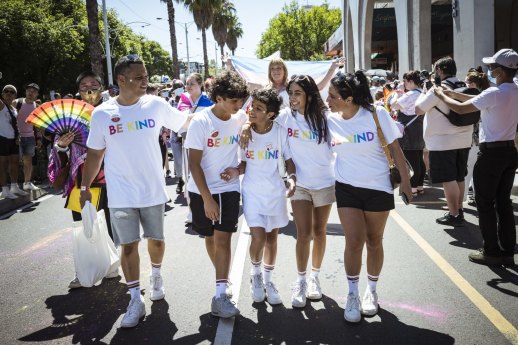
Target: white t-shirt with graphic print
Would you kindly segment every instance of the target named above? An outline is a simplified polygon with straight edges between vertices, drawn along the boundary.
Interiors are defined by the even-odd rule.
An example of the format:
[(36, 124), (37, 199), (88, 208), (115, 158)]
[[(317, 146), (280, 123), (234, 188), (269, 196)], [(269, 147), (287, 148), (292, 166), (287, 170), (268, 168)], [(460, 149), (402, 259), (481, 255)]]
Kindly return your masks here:
[[(278, 171), (278, 159), (280, 158), (279, 141), (281, 141), (282, 157), (284, 160), (291, 159), (291, 155), (285, 130), (278, 125), (274, 125), (268, 133), (263, 134), (259, 134), (252, 130), (252, 135), (254, 140), (250, 142), (246, 150), (240, 150), (240, 160), (246, 162), (246, 168), (242, 184), (243, 207), (245, 214), (250, 211), (259, 214), (268, 216), (287, 215), (286, 191), (284, 183)], [(279, 130), (281, 136), (279, 139)]]
[[(332, 137), (332, 149), (336, 154), (335, 173), (336, 181), (358, 187), (383, 191), (392, 194), (393, 190), (389, 178), (389, 165), (385, 154), (381, 146), (372, 112), (360, 106), (359, 111), (350, 119), (346, 120), (337, 114), (333, 114), (327, 119)], [(390, 116), (384, 107), (377, 107), (376, 109), (381, 128), (388, 145), (402, 136), (395, 122)]]
[(318, 145), (318, 135), (311, 130), (303, 115), (297, 111), (293, 117), (292, 110), (288, 108), (281, 111), (275, 121), (281, 125), (287, 132), (289, 145), (292, 158), (296, 168), (297, 178), (297, 186), (309, 189), (322, 189), (332, 186), (335, 182), (333, 168), (332, 164), (334, 159), (330, 145), (327, 141), (323, 141)]
[[(235, 191), (240, 192), (240, 183), (238, 178), (228, 182), (221, 179), (220, 175), (227, 167), (238, 167), (238, 153), (239, 147), (238, 143), (242, 126), (247, 119), (246, 113), (241, 110), (231, 116), (231, 118), (225, 121), (220, 119), (208, 108), (196, 114), (192, 120), (189, 126), (184, 147), (188, 149), (193, 149), (203, 151), (201, 163), (201, 167), (205, 175), (206, 182), (211, 194), (216, 194)], [(199, 190), (194, 181), (191, 175), (187, 184), (187, 191), (200, 194)]]
[(93, 112), (90, 131), (87, 143), (88, 148), (99, 150), (105, 149), (104, 167), (108, 196), (108, 203), (110, 208), (140, 208), (158, 205), (164, 203), (169, 199), (165, 187), (165, 181), (162, 166), (162, 158), (158, 138), (161, 128), (166, 127), (177, 131), (187, 119), (186, 115), (173, 108), (164, 100), (156, 96), (144, 95), (136, 104), (129, 106), (123, 106), (118, 103), (116, 98), (112, 98), (98, 106)]

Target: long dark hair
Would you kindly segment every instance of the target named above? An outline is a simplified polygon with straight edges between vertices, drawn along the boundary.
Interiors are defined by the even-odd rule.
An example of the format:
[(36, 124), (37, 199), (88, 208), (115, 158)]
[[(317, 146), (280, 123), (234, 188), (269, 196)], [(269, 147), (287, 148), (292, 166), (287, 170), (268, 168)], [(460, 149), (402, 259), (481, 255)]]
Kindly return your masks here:
[(349, 73), (339, 73), (334, 77), (332, 78), (330, 82), (340, 95), (342, 99), (352, 96), (353, 98), (353, 103), (371, 111), (373, 110), (373, 99), (369, 87), (369, 83), (363, 71), (359, 70), (353, 74)]
[[(329, 142), (329, 132), (326, 115), (328, 109), (321, 97), (317, 86), (313, 78), (308, 75), (293, 75), (287, 85), (288, 94), (292, 84), (295, 83), (304, 90), (306, 97), (304, 116), (307, 123), (311, 130), (315, 132), (318, 136), (318, 144), (325, 142)], [(292, 111), (292, 116), (296, 115), (294, 111)]]

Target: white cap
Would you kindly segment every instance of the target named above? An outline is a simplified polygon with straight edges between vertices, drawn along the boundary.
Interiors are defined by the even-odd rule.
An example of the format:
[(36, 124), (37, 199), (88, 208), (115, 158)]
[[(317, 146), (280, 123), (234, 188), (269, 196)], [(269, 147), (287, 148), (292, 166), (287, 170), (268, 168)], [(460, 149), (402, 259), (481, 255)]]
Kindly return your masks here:
[(496, 53), (491, 57), (484, 57), (481, 61), (485, 64), (497, 64), (509, 68), (514, 69), (518, 69), (518, 54), (513, 49), (505, 48), (507, 49), (502, 49)]

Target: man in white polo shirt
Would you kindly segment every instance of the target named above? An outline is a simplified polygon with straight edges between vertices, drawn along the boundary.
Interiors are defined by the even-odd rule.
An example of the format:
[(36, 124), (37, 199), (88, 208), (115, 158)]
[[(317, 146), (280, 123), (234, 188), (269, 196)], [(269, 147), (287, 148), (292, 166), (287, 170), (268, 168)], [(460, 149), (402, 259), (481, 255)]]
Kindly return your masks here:
[(168, 199), (162, 167), (162, 156), (157, 138), (163, 126), (178, 132), (188, 116), (171, 107), (164, 99), (146, 94), (149, 78), (143, 61), (136, 55), (129, 55), (119, 60), (113, 70), (120, 89), (120, 94), (103, 103), (94, 110), (87, 144), (88, 148), (81, 188), (81, 205), (92, 198), (88, 189), (100, 169), (103, 158), (114, 243), (122, 246), (121, 257), (121, 264), (131, 297), (127, 311), (121, 322), (121, 327), (134, 327), (145, 314), (145, 305), (141, 295), (139, 278), (140, 272), (138, 246), (140, 239), (140, 225), (142, 225), (144, 237), (148, 239), (148, 247), (152, 268), (149, 291), (151, 301), (163, 299), (165, 295), (160, 270), (165, 249), (163, 228), (164, 216), (164, 206)]

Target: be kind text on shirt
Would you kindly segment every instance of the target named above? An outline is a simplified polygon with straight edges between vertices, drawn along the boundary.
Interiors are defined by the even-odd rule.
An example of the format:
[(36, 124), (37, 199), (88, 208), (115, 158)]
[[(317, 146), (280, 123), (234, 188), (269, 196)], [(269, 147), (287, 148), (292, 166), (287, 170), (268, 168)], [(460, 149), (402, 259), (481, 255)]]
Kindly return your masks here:
[(110, 135), (114, 135), (114, 134), (127, 132), (140, 130), (154, 128), (155, 126), (155, 121), (152, 119), (146, 119), (148, 120), (140, 121), (134, 121), (123, 124), (110, 125), (109, 128)]

